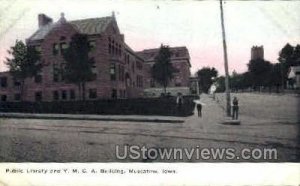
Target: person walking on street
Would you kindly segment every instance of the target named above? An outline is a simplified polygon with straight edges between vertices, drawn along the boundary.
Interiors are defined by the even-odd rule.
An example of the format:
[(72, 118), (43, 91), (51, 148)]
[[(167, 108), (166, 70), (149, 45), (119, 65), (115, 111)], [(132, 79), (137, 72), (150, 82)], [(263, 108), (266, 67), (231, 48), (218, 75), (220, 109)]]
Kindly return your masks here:
[(238, 100), (235, 96), (233, 100), (232, 104), (233, 102), (232, 109), (233, 107), (232, 119), (235, 120), (233, 119), (237, 120), (238, 118), (239, 107), (238, 104)]
[(182, 108), (183, 100), (182, 94), (180, 93), (178, 93), (177, 96), (176, 101), (178, 112), (180, 112)]
[(198, 117), (202, 117), (202, 104), (201, 103), (197, 103), (196, 106), (198, 113)]

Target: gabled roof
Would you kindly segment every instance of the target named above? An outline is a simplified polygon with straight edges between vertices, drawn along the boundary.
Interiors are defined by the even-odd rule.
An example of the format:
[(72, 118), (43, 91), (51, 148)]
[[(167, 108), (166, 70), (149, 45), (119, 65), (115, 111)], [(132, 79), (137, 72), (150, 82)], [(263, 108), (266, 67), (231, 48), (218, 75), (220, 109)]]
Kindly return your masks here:
[[(188, 59), (188, 62), (190, 58), (188, 50), (185, 46), (181, 46), (183, 47), (171, 47), (169, 48), (171, 52), (171, 60), (182, 59)], [(136, 52), (136, 53), (140, 56), (147, 62), (153, 62), (158, 54), (160, 48), (156, 48), (152, 49), (147, 49), (142, 51)]]
[(79, 20), (70, 21), (69, 23), (80, 33), (82, 34), (86, 34), (90, 35), (99, 34), (103, 32), (106, 29), (107, 25), (114, 19), (111, 17), (103, 17), (101, 18), (95, 18)]
[[(71, 21), (65, 22), (71, 24), (79, 33), (84, 34), (91, 35), (100, 34), (105, 30), (107, 26), (113, 19), (113, 17), (104, 17), (100, 18), (94, 18), (78, 20)], [(39, 28), (29, 39), (29, 41), (37, 40), (41, 40), (45, 38), (50, 31), (56, 27), (57, 27), (62, 24), (58, 21), (58, 22), (48, 24)]]

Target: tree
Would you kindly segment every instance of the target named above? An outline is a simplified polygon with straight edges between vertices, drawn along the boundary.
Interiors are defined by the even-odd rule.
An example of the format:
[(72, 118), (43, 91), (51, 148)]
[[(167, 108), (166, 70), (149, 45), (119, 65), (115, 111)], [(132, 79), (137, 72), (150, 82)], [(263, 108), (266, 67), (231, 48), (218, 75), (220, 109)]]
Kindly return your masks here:
[(285, 83), (288, 79), (288, 72), (290, 67), (293, 66), (299, 66), (300, 64), (300, 46), (299, 44), (294, 47), (288, 43), (280, 50), (279, 55), (278, 61), (280, 62), (281, 74), (281, 83), (285, 89), (286, 83)]
[(246, 72), (242, 73), (233, 73), (231, 77), (230, 75), (230, 81), (231, 89), (236, 90), (237, 92), (237, 90), (249, 88), (251, 85), (251, 79), (249, 73), (250, 72)]
[(12, 57), (13, 58), (6, 58), (6, 65), (8, 65), (10, 74), (11, 74), (16, 81), (20, 81), (20, 96), (21, 102), (23, 99), (24, 87), (26, 78), (31, 78), (37, 75), (40, 71), (42, 67), (42, 63), (40, 61), (40, 53), (32, 46), (27, 46), (21, 41), (17, 40), (15, 44), (8, 52)]
[(72, 83), (78, 86), (79, 93), (81, 97), (82, 100), (85, 100), (85, 87), (86, 83), (95, 79), (95, 76), (92, 71), (92, 66), (94, 62), (93, 58), (90, 58), (88, 54), (90, 49), (88, 40), (87, 35), (79, 34), (75, 34), (71, 39), (70, 45), (63, 54), (66, 63), (65, 67), (63, 71), (66, 82), (71, 83)]
[(279, 92), (279, 88), (282, 84), (282, 80), (281, 65), (280, 63), (274, 63), (276, 64), (272, 64), (271, 71), (269, 75), (268, 82), (269, 82), (268, 84), (271, 90), (271, 87), (276, 87), (276, 92)]
[(300, 46), (298, 43), (294, 49), (292, 57), (294, 67), (295, 66), (299, 66), (300, 64)]
[(217, 70), (213, 67), (214, 68), (205, 67), (197, 71), (197, 74), (196, 72), (199, 82), (199, 84), (202, 90), (203, 91), (207, 93), (210, 87), (213, 83), (213, 78), (215, 78), (219, 75), (218, 74)]
[(253, 87), (256, 88), (262, 86), (266, 86), (268, 83), (268, 78), (270, 74), (271, 68), (271, 63), (262, 59), (257, 59), (253, 60), (250, 60), (249, 64), (248, 65), (248, 72), (249, 72)]
[(158, 55), (155, 58), (155, 62), (151, 69), (151, 72), (153, 79), (161, 85), (162, 85), (164, 90), (164, 94), (166, 95), (166, 89), (169, 83), (173, 78), (175, 72), (177, 72), (177, 68), (176, 70), (172, 65), (170, 61), (171, 53), (169, 47), (164, 45), (161, 45)]
[(216, 92), (224, 92), (225, 90), (225, 77), (223, 76), (219, 76), (221, 77), (217, 77), (216, 80), (217, 89)]

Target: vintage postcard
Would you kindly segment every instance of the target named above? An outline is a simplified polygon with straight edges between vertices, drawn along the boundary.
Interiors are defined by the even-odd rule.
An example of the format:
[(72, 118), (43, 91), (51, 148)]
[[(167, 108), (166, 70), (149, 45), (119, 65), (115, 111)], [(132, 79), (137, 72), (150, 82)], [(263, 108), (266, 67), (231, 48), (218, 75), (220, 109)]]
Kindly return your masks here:
[(143, 1), (125, 0), (0, 0), (0, 186), (55, 185), (268, 185), (300, 185), (300, 12), (300, 1), (210, 0), (197, 1), (147, 0)]

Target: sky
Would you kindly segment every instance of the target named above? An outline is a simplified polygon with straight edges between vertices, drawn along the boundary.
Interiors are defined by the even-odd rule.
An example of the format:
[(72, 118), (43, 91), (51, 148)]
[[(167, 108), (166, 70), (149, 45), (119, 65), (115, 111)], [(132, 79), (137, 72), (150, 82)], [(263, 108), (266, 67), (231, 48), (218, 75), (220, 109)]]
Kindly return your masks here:
[[(222, 42), (219, 0), (193, 1), (176, 1), (150, 0), (146, 1), (120, 0), (43, 0), (0, 0), (0, 71), (4, 71), (8, 69), (4, 63), (6, 57), (8, 57), (7, 50), (14, 44), (17, 39), (25, 41), (25, 39), (30, 37), (37, 29), (38, 25), (37, 17), (39, 13), (43, 13), (51, 17), (55, 21), (59, 20), (61, 12), (64, 12), (66, 20), (72, 20), (108, 16), (114, 11), (120, 31), (125, 35), (125, 41), (133, 50), (138, 51), (150, 48), (158, 48), (162, 43), (171, 47), (180, 46), (186, 46), (189, 51), (191, 59), (191, 72), (194, 73), (203, 67), (215, 67), (219, 72), (219, 74), (224, 74), (223, 48)], [(229, 71), (230, 73), (234, 70), (241, 73), (247, 70), (247, 64), (250, 59), (251, 46), (264, 46), (265, 59), (275, 63), (277, 60), (279, 52), (286, 43), (293, 45), (300, 44), (300, 1), (247, 1), (227, 0), (224, 5), (225, 26), (228, 52)]]

